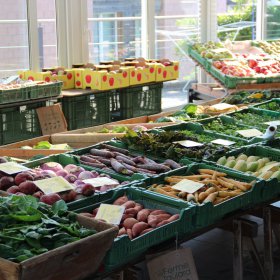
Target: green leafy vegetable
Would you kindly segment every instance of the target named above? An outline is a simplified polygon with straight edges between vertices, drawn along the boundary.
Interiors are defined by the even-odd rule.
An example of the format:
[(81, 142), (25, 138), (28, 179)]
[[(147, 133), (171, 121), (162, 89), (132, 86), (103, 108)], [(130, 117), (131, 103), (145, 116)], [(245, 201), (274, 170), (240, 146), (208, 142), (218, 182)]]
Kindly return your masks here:
[(42, 141), (38, 142), (35, 146), (34, 144), (33, 149), (50, 149), (52, 145), (52, 144), (47, 141)]

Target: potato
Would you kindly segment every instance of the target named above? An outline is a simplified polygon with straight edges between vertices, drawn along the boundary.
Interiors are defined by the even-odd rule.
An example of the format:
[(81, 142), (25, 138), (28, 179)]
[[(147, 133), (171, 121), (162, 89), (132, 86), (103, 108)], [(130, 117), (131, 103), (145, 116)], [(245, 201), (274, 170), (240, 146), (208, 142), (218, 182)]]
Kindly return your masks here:
[(123, 235), (127, 233), (126, 229), (123, 227), (119, 230), (118, 235), (119, 236)]
[(148, 217), (150, 213), (150, 210), (148, 209), (143, 209), (139, 211), (137, 215), (137, 220), (140, 222), (146, 222)]
[(161, 221), (169, 219), (171, 216), (172, 215), (165, 213), (167, 214), (162, 214), (156, 215), (159, 221)]
[(133, 201), (129, 200), (122, 205), (122, 206), (126, 207), (124, 208), (127, 209), (134, 208), (136, 205), (137, 204)]
[(127, 196), (124, 196), (120, 197), (114, 201), (113, 205), (122, 205), (128, 201), (128, 200)]
[(99, 209), (99, 207), (95, 209), (92, 211), (92, 213), (95, 217)]
[(123, 214), (121, 221), (122, 222), (128, 218), (132, 218), (135, 216), (132, 214)]
[(166, 224), (171, 223), (167, 220), (164, 220), (160, 222), (156, 225), (156, 228)]
[(153, 230), (153, 228), (150, 228), (143, 230), (140, 234), (141, 237), (142, 235)]
[(127, 229), (127, 233), (129, 238), (132, 240), (133, 239), (132, 230), (131, 229)]
[(137, 220), (133, 218), (128, 218), (124, 220), (123, 225), (126, 229), (133, 229), (131, 228), (135, 225), (134, 224), (138, 223), (138, 220)]
[(174, 214), (176, 215), (173, 215), (166, 221), (171, 222), (179, 219), (179, 214)]
[(156, 215), (163, 214), (167, 214), (167, 212), (163, 210), (155, 210), (151, 212), (150, 215)]
[(143, 205), (142, 205), (138, 203), (135, 204), (137, 205), (133, 208), (137, 210), (137, 213), (144, 208)]
[(158, 216), (154, 215), (149, 215), (148, 218), (148, 225), (149, 225), (153, 228), (155, 228), (158, 223), (161, 222), (158, 218)]
[(136, 216), (138, 212), (135, 208), (130, 208), (125, 210), (125, 214), (133, 214), (131, 215)]
[(139, 222), (135, 224), (134, 224), (132, 228), (132, 234), (133, 238), (137, 237), (141, 232), (150, 227), (149, 226), (147, 223), (143, 222)]

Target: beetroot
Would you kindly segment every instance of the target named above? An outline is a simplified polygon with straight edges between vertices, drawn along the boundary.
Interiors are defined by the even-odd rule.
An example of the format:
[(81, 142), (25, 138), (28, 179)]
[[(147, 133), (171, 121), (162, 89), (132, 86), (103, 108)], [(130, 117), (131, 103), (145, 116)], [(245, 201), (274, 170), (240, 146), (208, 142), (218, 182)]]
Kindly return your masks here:
[(23, 196), (27, 195), (21, 192), (17, 192), (16, 194), (15, 192), (15, 195), (19, 196)]
[(38, 191), (34, 193), (33, 196), (39, 199), (40, 199), (41, 196), (45, 194), (41, 191)]
[(42, 170), (40, 173), (41, 176), (45, 179), (55, 177), (57, 176), (55, 172), (51, 170)]
[(21, 192), (20, 191), (19, 187), (14, 185), (14, 186), (9, 187), (6, 191), (11, 194), (16, 194), (17, 192)]
[(66, 202), (69, 202), (74, 201), (77, 195), (77, 193), (73, 190), (65, 192), (59, 194), (61, 198), (62, 199)]
[(36, 185), (33, 182), (29, 181), (24, 181), (26, 182), (22, 182), (19, 186), (20, 192), (21, 192), (25, 194), (30, 194), (30, 195), (35, 193), (38, 189)]
[(5, 190), (14, 185), (14, 178), (10, 176), (3, 176), (0, 180), (0, 188), (1, 190)]
[(4, 157), (0, 156), (0, 163), (5, 163), (9, 161)]
[(14, 181), (15, 179), (15, 184), (17, 185), (21, 185), (19, 184), (26, 181), (33, 181), (34, 179), (34, 178), (30, 172), (26, 171), (27, 172), (23, 172), (16, 175)]
[(57, 201), (61, 200), (61, 197), (56, 193), (51, 194), (45, 195), (45, 194), (40, 197), (40, 201), (47, 204), (51, 205), (55, 203)]
[(81, 188), (81, 193), (85, 196), (89, 196), (93, 195), (95, 191), (94, 187), (90, 184), (84, 184)]
[(56, 172), (57, 177), (58, 176), (66, 177), (69, 173), (65, 170), (63, 169)]
[(40, 166), (42, 170), (50, 170), (56, 173), (57, 171), (58, 173), (58, 171), (63, 169), (62, 165), (56, 162), (48, 162), (44, 163)]
[(77, 178), (81, 172), (85, 171), (85, 169), (79, 166), (77, 166), (73, 164), (69, 164), (65, 166), (64, 169), (65, 170), (69, 173), (75, 175)]
[(69, 174), (65, 176), (65, 179), (70, 183), (74, 183), (77, 179), (77, 177), (76, 176), (72, 174)]
[(93, 173), (89, 171), (83, 171), (79, 174), (78, 179), (80, 180), (84, 180), (88, 179), (95, 178)]

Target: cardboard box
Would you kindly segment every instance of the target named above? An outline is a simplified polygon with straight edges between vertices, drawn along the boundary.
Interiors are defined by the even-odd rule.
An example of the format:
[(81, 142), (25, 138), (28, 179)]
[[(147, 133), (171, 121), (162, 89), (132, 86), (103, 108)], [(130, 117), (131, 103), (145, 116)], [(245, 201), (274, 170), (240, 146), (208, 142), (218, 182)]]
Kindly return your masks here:
[(171, 61), (172, 64), (167, 66), (159, 62), (148, 62), (147, 64), (151, 67), (155, 67), (155, 81), (158, 82), (173, 80), (174, 80), (178, 79), (179, 75), (179, 62), (177, 61)]
[(67, 70), (69, 69), (65, 70), (66, 74), (60, 75), (52, 75), (51, 77), (51, 81), (62, 81), (63, 83), (62, 89), (64, 90), (67, 89), (71, 89), (75, 88), (75, 78), (74, 71), (72, 70)]
[(46, 280), (63, 279), (74, 280), (83, 279), (92, 275), (96, 272), (107, 252), (111, 246), (115, 237), (117, 236), (118, 231), (117, 227), (106, 223), (102, 223), (92, 219), (77, 214), (77, 222), (87, 228), (94, 229), (98, 231), (97, 233), (93, 235), (57, 248), (45, 253), (21, 262), (17, 263), (0, 258), (0, 279), (7, 280), (26, 280), (35, 279)]
[(73, 71), (75, 79), (75, 88), (79, 89), (83, 89), (85, 88), (83, 80), (84, 74), (84, 69), (80, 68), (74, 68)]
[(155, 81), (155, 70), (153, 65), (146, 66), (142, 67), (129, 67), (129, 84), (130, 86), (153, 82)]
[(120, 68), (117, 73), (117, 71), (113, 71), (109, 72), (105, 70), (99, 71), (89, 69), (85, 69), (84, 72), (83, 82), (85, 88), (89, 88), (99, 90), (107, 90), (119, 88), (128, 87), (129, 85), (129, 68), (125, 67), (126, 68)]

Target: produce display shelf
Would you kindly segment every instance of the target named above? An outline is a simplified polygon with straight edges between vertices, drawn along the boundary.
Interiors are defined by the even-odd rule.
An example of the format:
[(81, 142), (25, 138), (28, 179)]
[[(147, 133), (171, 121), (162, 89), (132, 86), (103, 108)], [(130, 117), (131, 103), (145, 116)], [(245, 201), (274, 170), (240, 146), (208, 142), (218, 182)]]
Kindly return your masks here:
[[(244, 174), (239, 173), (229, 169), (213, 164), (198, 163), (194, 163), (190, 165), (188, 160), (182, 160), (181, 162), (186, 164), (189, 167), (184, 167), (176, 171), (174, 171), (172, 175), (182, 176), (186, 175), (197, 174), (199, 169), (210, 169), (214, 170), (228, 174), (230, 178), (236, 179), (245, 182), (250, 182), (256, 180), (256, 182), (252, 189), (246, 192), (241, 195), (231, 198), (221, 203), (214, 205), (209, 202), (197, 206), (196, 210), (196, 214), (194, 218), (194, 226), (196, 230), (214, 223), (230, 213), (240, 209), (247, 209), (251, 207), (256, 203), (260, 202), (263, 199), (262, 194), (262, 190), (265, 186), (264, 185), (264, 181), (258, 180), (254, 177)], [(154, 184), (160, 184), (164, 183), (164, 179), (167, 175), (159, 175), (158, 177), (152, 178), (150, 186), (142, 183), (137, 186), (148, 189), (147, 188)], [(169, 198), (175, 201), (184, 201), (178, 198)], [(168, 197), (162, 194), (156, 193), (158, 196)]]
[[(230, 151), (225, 155), (226, 157), (233, 156), (237, 156), (240, 154), (244, 154), (248, 156), (252, 156), (267, 157), (274, 161), (280, 162), (280, 150), (278, 150), (266, 147), (255, 145), (251, 145), (253, 146), (244, 147), (231, 151)], [(255, 197), (255, 202), (257, 203), (265, 201), (267, 201), (276, 197), (280, 194), (280, 181), (278, 181), (275, 177), (274, 179), (270, 179), (266, 180), (266, 183), (264, 189), (263, 187), (259, 197)], [(204, 162), (217, 165), (217, 162), (218, 158), (212, 158), (209, 160), (204, 160)], [(245, 172), (240, 171), (220, 165), (217, 166), (220, 166), (226, 169), (232, 170), (237, 173), (250, 175)], [(252, 173), (250, 176), (254, 176)]]
[[(117, 180), (121, 183), (124, 182), (128, 182), (124, 185), (121, 185), (115, 189), (111, 189), (105, 192), (100, 192), (93, 195), (89, 197), (84, 197), (80, 199), (72, 201), (67, 203), (68, 209), (72, 211), (86, 206), (87, 205), (100, 202), (102, 200), (107, 199), (107, 197), (111, 197), (111, 196), (117, 188), (119, 189), (126, 186), (130, 186), (135, 179), (133, 178), (127, 178), (118, 174), (109, 174), (112, 178)], [(63, 167), (69, 164), (72, 164), (79, 165), (74, 157), (72, 157), (68, 155), (62, 154), (58, 154), (60, 155), (54, 155), (25, 163), (23, 165), (29, 168), (35, 168), (46, 162), (56, 162), (62, 165)], [(92, 169), (87, 166), (83, 166), (84, 168), (85, 169), (91, 171)], [(98, 173), (107, 174), (101, 170), (98, 170)]]
[[(163, 210), (171, 214), (180, 214), (179, 219), (157, 228), (147, 233), (132, 240), (129, 239), (127, 235), (117, 237), (115, 240), (111, 249), (107, 254), (104, 261), (105, 270), (111, 270), (136, 258), (151, 247), (177, 236), (181, 236), (185, 234), (189, 234), (193, 231), (192, 218), (196, 211), (196, 207), (189, 205), (180, 201), (175, 201), (165, 197), (161, 197), (148, 191), (131, 187), (129, 188), (123, 188), (115, 191), (111, 198), (101, 201), (101, 203), (110, 204), (118, 198), (124, 195), (128, 196), (129, 199), (141, 204), (148, 209), (152, 209)], [(94, 209), (100, 206), (100, 203), (94, 204), (74, 211), (78, 213), (85, 212), (90, 212)]]
[(272, 110), (271, 109), (263, 108), (262, 107), (264, 104), (265, 106), (271, 104), (269, 103), (274, 103), (278, 104), (279, 108), (279, 110), (277, 112), (280, 112), (280, 102), (280, 98), (273, 98), (273, 99), (260, 103), (253, 105), (251, 106), (254, 108), (259, 110), (271, 112), (276, 112)]

